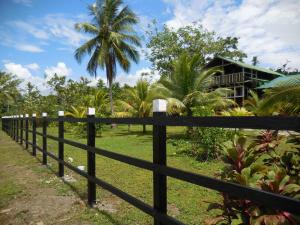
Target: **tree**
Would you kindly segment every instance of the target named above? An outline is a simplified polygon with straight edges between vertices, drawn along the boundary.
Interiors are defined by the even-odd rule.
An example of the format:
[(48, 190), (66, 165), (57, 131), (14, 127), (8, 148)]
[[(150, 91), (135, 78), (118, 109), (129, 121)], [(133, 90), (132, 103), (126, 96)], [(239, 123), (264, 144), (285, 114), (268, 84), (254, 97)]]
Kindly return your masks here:
[(147, 55), (147, 57), (152, 63), (155, 70), (159, 71), (162, 76), (166, 75), (172, 71), (172, 62), (184, 53), (191, 55), (198, 54), (201, 67), (216, 55), (219, 55), (237, 60), (241, 60), (246, 57), (246, 54), (237, 49), (238, 39), (234, 37), (228, 37), (224, 38), (216, 36), (216, 33), (205, 30), (201, 25), (196, 24), (193, 26), (188, 26), (182, 27), (177, 30), (169, 28), (165, 25), (160, 32), (156, 27), (147, 32), (149, 39), (147, 46), (150, 51)]
[(228, 105), (229, 104), (233, 104), (233, 101), (225, 99), (226, 93), (230, 90), (222, 88), (219, 88), (213, 91), (208, 91), (214, 74), (222, 72), (222, 70), (218, 68), (212, 68), (205, 70), (199, 71), (199, 66), (201, 63), (201, 56), (197, 54), (191, 57), (186, 54), (182, 54), (178, 60), (173, 63), (173, 72), (166, 76), (162, 77), (158, 83), (155, 88), (157, 93), (159, 93), (164, 96), (168, 101), (168, 111), (172, 113), (185, 113), (189, 116), (192, 116), (192, 107), (199, 105), (202, 106), (209, 105), (214, 106), (214, 104), (218, 103), (218, 108), (222, 104)]
[[(65, 106), (66, 105), (65, 98), (65, 92), (66, 80), (66, 76), (60, 76), (55, 73), (53, 77), (50, 78), (47, 82), (48, 85), (52, 88), (56, 95), (57, 99), (56, 105), (59, 107), (61, 106)], [(64, 110), (64, 107), (63, 108)]]
[(19, 85), (21, 81), (14, 76), (5, 72), (0, 71), (0, 105), (1, 113), (8, 112), (10, 112), (10, 106), (14, 104), (17, 100), (20, 95), (20, 93), (18, 89), (18, 85)]
[[(119, 100), (118, 103), (123, 110), (119, 115), (122, 114), (129, 115), (134, 117), (138, 117), (142, 118), (147, 117), (150, 115), (152, 107), (152, 102), (154, 98), (158, 97), (158, 96), (154, 89), (151, 88), (150, 84), (147, 80), (143, 79), (139, 79), (135, 87), (131, 89), (126, 89), (125, 92), (126, 99), (124, 100)], [(144, 123), (143, 128), (143, 133), (147, 132), (146, 131), (146, 126)]]
[(25, 94), (23, 96), (23, 111), (29, 114), (40, 112), (40, 106), (41, 96), (40, 91), (37, 89), (38, 88), (31, 83), (29, 82), (28, 81)]
[(253, 56), (252, 61), (252, 65), (255, 66), (259, 64), (259, 61), (257, 56)]
[(116, 76), (117, 64), (125, 71), (128, 72), (130, 68), (131, 60), (138, 63), (139, 55), (136, 47), (141, 45), (139, 38), (133, 30), (133, 25), (137, 24), (138, 20), (136, 15), (128, 6), (122, 7), (124, 1), (120, 0), (99, 0), (88, 8), (93, 18), (91, 23), (85, 22), (76, 24), (75, 28), (79, 31), (92, 35), (92, 39), (91, 39), (85, 43), (75, 51), (75, 57), (78, 62), (81, 62), (82, 58), (87, 54), (91, 56), (87, 66), (87, 71), (92, 75), (97, 76), (97, 71), (98, 67), (106, 70), (106, 75), (109, 86), (109, 92), (111, 115), (114, 111), (113, 107), (112, 84)]
[(109, 98), (108, 97), (107, 92), (104, 92), (106, 91), (99, 89), (101, 90), (97, 90), (92, 96), (91, 94), (87, 96), (87, 105), (85, 106), (91, 107), (95, 107), (97, 116), (106, 116), (108, 115), (107, 111), (107, 107), (109, 102)]

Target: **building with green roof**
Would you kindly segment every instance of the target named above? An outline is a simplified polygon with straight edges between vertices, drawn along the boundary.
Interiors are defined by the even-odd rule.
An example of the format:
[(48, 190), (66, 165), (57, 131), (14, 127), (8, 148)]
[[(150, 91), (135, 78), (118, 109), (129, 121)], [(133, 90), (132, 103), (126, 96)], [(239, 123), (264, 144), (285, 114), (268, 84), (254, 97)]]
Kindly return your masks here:
[(263, 89), (274, 88), (283, 86), (287, 87), (288, 86), (295, 86), (300, 84), (300, 74), (293, 74), (295, 75), (290, 75), (282, 77), (279, 77), (271, 81), (265, 83), (257, 88), (258, 89)]
[[(240, 105), (244, 105), (244, 100), (248, 97), (250, 89), (256, 89), (265, 83), (277, 78), (281, 77), (285, 77), (283, 74), (267, 69), (255, 66), (220, 56), (217, 56), (207, 64), (206, 64), (205, 68), (218, 67), (222, 67), (224, 73), (215, 75), (213, 82), (210, 89), (215, 89), (220, 87), (232, 89), (232, 93), (226, 97), (233, 99)], [(258, 89), (258, 94), (262, 94), (262, 89)]]

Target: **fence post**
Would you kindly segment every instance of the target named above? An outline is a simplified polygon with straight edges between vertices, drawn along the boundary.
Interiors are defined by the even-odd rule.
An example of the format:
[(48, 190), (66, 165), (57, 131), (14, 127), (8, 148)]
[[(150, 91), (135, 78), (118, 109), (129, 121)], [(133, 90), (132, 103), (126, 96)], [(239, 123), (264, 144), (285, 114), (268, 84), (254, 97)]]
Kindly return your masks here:
[(13, 115), (12, 118), (12, 131), (13, 131), (12, 135), (12, 139), (15, 140), (15, 115)]
[[(59, 119), (58, 134), (59, 132), (58, 136), (60, 139), (64, 139), (64, 111), (59, 111), (58, 113)], [(59, 141), (58, 145), (59, 151), (58, 153), (59, 159), (63, 161), (64, 159), (64, 143), (61, 141)], [(59, 163), (59, 177), (63, 177), (64, 175), (64, 164), (60, 162)]]
[[(91, 147), (95, 147), (95, 138), (96, 134), (95, 123), (94, 118), (95, 120), (95, 108), (88, 108), (87, 117), (88, 117), (87, 130), (87, 145)], [(92, 177), (95, 177), (95, 169), (96, 171), (95, 164), (95, 153), (90, 151), (87, 151), (87, 165), (88, 175)], [(88, 179), (88, 205), (92, 207), (96, 202), (96, 184)]]
[[(153, 171), (153, 179), (154, 205), (154, 209), (157, 213), (166, 214), (167, 212), (167, 179), (165, 175), (163, 175), (156, 171)], [(153, 163), (156, 165), (166, 166), (166, 126), (153, 124)], [(153, 101), (153, 116), (156, 120), (159, 119), (163, 120), (166, 116), (166, 110), (167, 102), (161, 99), (157, 99)], [(154, 225), (164, 225), (160, 222), (155, 215), (154, 220)]]
[(36, 115), (34, 112), (32, 115), (32, 155), (35, 156), (36, 156)]
[(14, 129), (13, 140), (16, 140), (16, 115), (13, 116), (14, 120), (13, 118), (14, 124)]
[(19, 140), (19, 115), (16, 115), (16, 136), (15, 140), (18, 144)]
[(47, 113), (42, 113), (43, 121), (43, 165), (47, 165), (47, 136), (46, 138), (47, 132)]
[(23, 119), (23, 115), (21, 113), (20, 118), (20, 144), (23, 145), (23, 130), (24, 126), (23, 121), (24, 123)]
[(25, 114), (25, 148), (28, 149), (28, 133), (29, 123), (28, 119), (29, 115), (27, 114)]
[(12, 116), (9, 116), (9, 136), (12, 137)]

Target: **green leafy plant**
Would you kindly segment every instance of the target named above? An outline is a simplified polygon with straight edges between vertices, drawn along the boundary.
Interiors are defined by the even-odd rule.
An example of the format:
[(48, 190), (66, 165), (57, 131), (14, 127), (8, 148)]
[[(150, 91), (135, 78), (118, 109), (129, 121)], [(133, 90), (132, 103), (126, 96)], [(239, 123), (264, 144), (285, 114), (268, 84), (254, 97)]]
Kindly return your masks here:
[[(251, 141), (243, 136), (236, 136), (231, 144), (225, 150), (224, 162), (227, 163), (222, 174), (222, 178), (228, 181), (274, 193), (283, 195), (294, 198), (300, 199), (300, 189), (299, 180), (295, 173), (290, 177), (289, 172), (290, 167), (285, 166), (283, 161), (286, 154), (279, 154), (277, 150), (279, 143), (282, 139), (278, 136), (278, 132), (266, 130), (260, 133), (256, 138)], [(211, 203), (208, 210), (221, 210), (221, 214), (218, 214), (216, 217), (207, 219), (204, 223), (208, 225), (221, 224), (237, 224), (270, 225), (268, 224), (280, 225), (284, 224), (289, 225), (296, 225), (300, 223), (300, 217), (285, 211), (273, 209), (252, 201), (245, 199), (241, 199), (222, 193), (223, 199), (223, 203)], [(289, 140), (289, 141), (299, 145), (298, 138)], [(273, 155), (269, 158), (271, 151)], [(280, 160), (272, 160), (275, 158)], [(264, 159), (271, 159), (272, 161)], [(292, 154), (290, 151), (288, 154)]]

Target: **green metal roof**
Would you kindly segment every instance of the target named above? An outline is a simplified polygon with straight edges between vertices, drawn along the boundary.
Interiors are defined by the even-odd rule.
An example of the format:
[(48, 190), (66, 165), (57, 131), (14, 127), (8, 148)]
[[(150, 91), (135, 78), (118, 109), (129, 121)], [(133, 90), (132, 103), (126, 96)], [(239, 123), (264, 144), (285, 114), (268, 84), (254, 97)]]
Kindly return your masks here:
[(255, 66), (248, 64), (238, 61), (237, 61), (227, 58), (220, 56), (215, 57), (218, 58), (219, 58), (232, 63), (242, 67), (250, 69), (255, 70), (266, 73), (271, 74), (277, 76), (284, 77), (284, 74), (279, 73), (271, 70)]
[(264, 89), (278, 87), (285, 85), (283, 86), (291, 86), (300, 85), (300, 74), (295, 74), (297, 75), (292, 75), (281, 77), (279, 77), (260, 86), (258, 89)]

